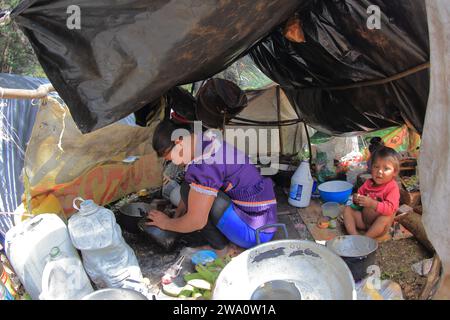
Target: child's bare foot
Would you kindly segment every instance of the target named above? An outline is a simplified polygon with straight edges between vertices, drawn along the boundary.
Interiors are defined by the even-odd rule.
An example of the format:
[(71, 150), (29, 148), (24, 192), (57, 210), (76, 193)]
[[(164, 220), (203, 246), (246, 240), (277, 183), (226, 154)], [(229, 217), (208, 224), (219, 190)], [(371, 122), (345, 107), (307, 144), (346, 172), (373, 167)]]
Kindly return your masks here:
[(392, 240), (392, 237), (390, 233), (389, 232), (381, 236), (375, 238), (375, 240), (379, 243), (388, 242), (386, 241)]

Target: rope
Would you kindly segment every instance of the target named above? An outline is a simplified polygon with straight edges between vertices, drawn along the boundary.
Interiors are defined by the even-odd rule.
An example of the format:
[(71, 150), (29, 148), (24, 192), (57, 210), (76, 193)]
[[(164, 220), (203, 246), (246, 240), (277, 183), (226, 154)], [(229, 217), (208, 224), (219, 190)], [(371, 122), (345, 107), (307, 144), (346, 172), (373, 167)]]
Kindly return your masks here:
[(269, 126), (276, 125), (292, 125), (303, 121), (300, 119), (293, 119), (277, 121), (261, 121), (253, 120), (236, 116), (236, 117), (233, 118), (233, 120), (237, 120), (253, 124), (262, 125), (271, 125)]
[(403, 78), (421, 71), (430, 68), (430, 61), (420, 65), (412, 68), (405, 71), (389, 77), (381, 79), (359, 82), (347, 85), (339, 86), (318, 87), (314, 87), (298, 88), (301, 90), (315, 89), (326, 90), (344, 90), (356, 88), (372, 86), (384, 84)]

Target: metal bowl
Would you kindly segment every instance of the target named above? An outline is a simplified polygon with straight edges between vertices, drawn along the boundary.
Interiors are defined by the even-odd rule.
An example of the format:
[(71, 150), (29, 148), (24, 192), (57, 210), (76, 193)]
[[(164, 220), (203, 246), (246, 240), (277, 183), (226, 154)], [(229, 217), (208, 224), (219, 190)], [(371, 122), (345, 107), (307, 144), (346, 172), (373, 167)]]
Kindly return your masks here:
[(116, 288), (108, 288), (106, 289), (102, 289), (89, 294), (90, 295), (84, 296), (82, 300), (149, 300), (145, 296), (138, 292), (130, 289)]
[(360, 235), (347, 235), (345, 236), (339, 236), (327, 242), (326, 246), (331, 250), (338, 255), (342, 257), (356, 257), (367, 256), (372, 253), (376, 251), (378, 247), (377, 241), (369, 237)]
[(340, 213), (341, 210), (338, 203), (336, 202), (325, 202), (321, 207), (323, 216), (329, 217), (332, 219), (334, 219), (338, 217)]
[(281, 240), (266, 243), (245, 251), (230, 262), (219, 275), (213, 293), (213, 300), (275, 300), (279, 299), (288, 300), (356, 300), (355, 284), (349, 268), (340, 257), (325, 247), (310, 241), (296, 240)]

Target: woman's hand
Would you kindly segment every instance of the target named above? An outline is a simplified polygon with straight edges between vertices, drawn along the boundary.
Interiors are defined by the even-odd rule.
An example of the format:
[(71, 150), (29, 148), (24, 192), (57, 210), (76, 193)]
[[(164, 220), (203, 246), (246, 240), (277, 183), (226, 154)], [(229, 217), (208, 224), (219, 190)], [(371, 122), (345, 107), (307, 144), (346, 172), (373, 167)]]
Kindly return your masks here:
[(171, 220), (167, 215), (160, 211), (156, 210), (151, 210), (148, 214), (148, 219), (152, 220), (145, 223), (147, 225), (155, 226), (163, 230), (167, 230)]
[(367, 196), (360, 195), (357, 197), (358, 205), (359, 205), (363, 207), (376, 209), (378, 202), (375, 200)]

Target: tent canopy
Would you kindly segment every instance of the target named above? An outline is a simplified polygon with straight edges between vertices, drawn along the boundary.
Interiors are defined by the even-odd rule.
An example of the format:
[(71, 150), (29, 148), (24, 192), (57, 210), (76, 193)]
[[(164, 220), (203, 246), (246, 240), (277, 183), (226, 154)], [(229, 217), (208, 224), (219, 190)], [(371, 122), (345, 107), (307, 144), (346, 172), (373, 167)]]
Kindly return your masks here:
[[(217, 74), (248, 52), (266, 76), (281, 85), (298, 114), (313, 126), (327, 132), (337, 134), (358, 131), (367, 131), (407, 123), (420, 132), (423, 126), (428, 90), (429, 76), (426, 68), (429, 57), (428, 33), (424, 0), (372, 0), (327, 1), (323, 0), (251, 0), (217, 1), (121, 0), (111, 5), (111, 1), (69, 0), (25, 0), (11, 14), (28, 37), (49, 79), (67, 104), (78, 127), (84, 133), (99, 129), (120, 119), (157, 99), (174, 86), (204, 80)], [(307, 42), (293, 44), (282, 35), (285, 21), (296, 13), (299, 15)], [(378, 5), (381, 10), (381, 29), (370, 30), (366, 25), (370, 15), (366, 9), (371, 5)], [(78, 5), (80, 16), (80, 29), (67, 28), (67, 7), (72, 4)], [(408, 75), (382, 84), (360, 87), (361, 83), (393, 77), (404, 72)], [(334, 90), (329, 87), (358, 84), (357, 88)]]

